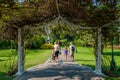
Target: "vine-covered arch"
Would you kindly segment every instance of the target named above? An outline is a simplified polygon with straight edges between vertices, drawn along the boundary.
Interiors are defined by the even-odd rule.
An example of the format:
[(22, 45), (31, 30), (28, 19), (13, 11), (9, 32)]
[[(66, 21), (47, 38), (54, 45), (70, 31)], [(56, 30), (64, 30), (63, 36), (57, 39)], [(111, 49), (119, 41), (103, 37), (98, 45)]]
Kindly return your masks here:
[[(28, 27), (31, 28), (36, 29), (40, 27), (44, 27), (52, 25), (57, 23), (58, 24), (62, 23), (66, 24), (72, 28), (72, 27), (76, 28), (85, 29), (96, 29), (97, 33), (97, 38), (96, 43), (97, 41), (96, 50), (96, 56), (97, 54), (96, 61), (96, 67), (95, 71), (99, 74), (102, 74), (101, 63), (101, 36), (102, 36), (101, 31), (102, 25), (107, 26), (110, 24), (106, 25), (103, 25), (116, 20), (116, 18), (113, 12), (114, 12), (114, 8), (113, 7), (113, 11), (108, 9), (106, 9), (103, 13), (101, 9), (99, 10), (97, 10), (95, 6), (92, 6), (88, 3), (90, 3), (90, 1), (86, 1), (86, 3), (84, 3), (79, 0), (75, 1), (76, 0), (67, 0), (69, 1), (63, 0), (41, 0), (38, 2), (25, 2), (20, 6), (16, 8), (14, 8), (14, 6), (10, 8), (4, 8), (6, 9), (4, 12), (4, 9), (2, 13), (5, 13), (5, 15), (9, 15), (10, 16), (7, 20), (3, 18), (3, 21), (8, 24), (12, 25), (12, 27), (16, 27), (18, 30), (18, 74), (20, 74), (21, 75), (24, 71), (24, 48), (23, 43), (24, 45), (23, 36), (23, 32), (22, 32), (26, 25), (32, 25), (32, 27)], [(108, 16), (107, 14), (104, 13), (112, 13)], [(33, 24), (34, 26), (39, 25), (41, 25), (37, 27), (33, 27)], [(9, 12), (10, 13), (6, 13), (6, 11), (7, 9)], [(90, 26), (91, 27), (86, 27), (86, 26)], [(101, 15), (102, 13), (104, 15)], [(97, 16), (99, 16), (100, 14), (100, 17)], [(102, 17), (103, 16), (105, 17)]]

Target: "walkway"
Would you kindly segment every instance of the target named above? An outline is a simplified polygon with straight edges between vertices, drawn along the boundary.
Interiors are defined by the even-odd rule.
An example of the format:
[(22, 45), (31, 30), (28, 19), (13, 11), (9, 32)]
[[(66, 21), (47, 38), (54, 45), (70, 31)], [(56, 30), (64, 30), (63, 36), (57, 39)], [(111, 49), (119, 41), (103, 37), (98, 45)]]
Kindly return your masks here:
[(72, 58), (71, 60), (70, 55), (67, 62), (64, 60), (64, 57), (62, 53), (59, 57), (58, 63), (55, 63), (53, 60), (49, 59), (46, 63), (39, 65), (29, 68), (25, 74), (21, 76), (15, 78), (14, 80), (105, 80), (102, 77), (94, 73), (94, 72), (90, 67), (76, 64), (76, 62), (72, 62)]

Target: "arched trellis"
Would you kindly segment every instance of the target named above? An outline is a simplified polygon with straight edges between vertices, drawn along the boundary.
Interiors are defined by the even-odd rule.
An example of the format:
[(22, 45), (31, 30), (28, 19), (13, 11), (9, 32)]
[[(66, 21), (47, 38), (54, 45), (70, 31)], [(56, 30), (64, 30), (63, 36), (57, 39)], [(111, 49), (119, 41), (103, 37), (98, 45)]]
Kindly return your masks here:
[[(57, 23), (58, 24), (63, 23), (71, 27), (72, 28), (87, 29), (96, 29), (97, 33), (96, 37), (97, 35), (97, 41), (96, 56), (97, 56), (96, 59), (95, 72), (100, 75), (104, 75), (102, 74), (101, 59), (101, 43), (102, 45), (101, 39), (102, 35), (101, 32), (101, 28), (104, 27), (108, 26), (117, 22), (120, 22), (120, 19), (114, 21), (110, 23), (106, 24), (101, 27), (85, 27), (78, 25), (76, 25), (64, 19), (63, 17), (59, 16), (57, 17), (53, 20), (48, 23), (44, 23), (43, 25), (37, 27), (29, 28), (32, 29), (38, 29), (42, 27), (46, 27), (47, 26), (48, 27)], [(18, 28), (18, 70), (17, 75), (21, 75), (25, 72), (24, 69), (24, 56), (23, 58), (24, 53), (23, 38), (22, 40), (23, 34), (22, 36), (23, 28)]]
[[(58, 17), (57, 17), (53, 20), (47, 23), (43, 23), (41, 26), (32, 28), (30, 29), (38, 29), (42, 27), (47, 27), (51, 25), (63, 23), (71, 27), (72, 28), (87, 29), (96, 29), (97, 33), (96, 37), (97, 35), (97, 41), (96, 54), (97, 58), (96, 56), (96, 63), (95, 72), (98, 74), (102, 75), (101, 60), (101, 39), (102, 35), (101, 32), (101, 28), (104, 27), (109, 26), (112, 22), (112, 24), (118, 21), (120, 20), (118, 20), (114, 21), (105, 25), (101, 27), (96, 26), (98, 27), (86, 27), (78, 25), (75, 25), (75, 24), (68, 21), (60, 15), (59, 7), (58, 4), (57, 0), (56, 1), (56, 3), (58, 11)], [(24, 73), (25, 72), (24, 69), (24, 51), (23, 40), (22, 36), (23, 38), (23, 29), (25, 28), (18, 28), (18, 71), (17, 75), (20, 75)]]
[[(85, 27), (78, 25), (76, 25), (64, 19), (63, 17), (59, 16), (57, 17), (53, 20), (48, 23), (44, 23), (43, 25), (36, 27), (31, 28), (29, 29), (35, 30), (33, 29), (38, 29), (42, 27), (48, 27), (55, 24), (61, 24), (61, 23), (65, 24), (74, 29), (74, 28), (85, 29), (96, 29), (97, 33), (97, 36), (96, 34), (97, 38), (97, 43), (98, 41), (97, 45), (96, 56), (97, 54), (96, 60), (96, 64), (95, 71), (96, 73), (101, 75), (102, 74), (101, 61), (101, 35), (102, 37), (101, 31), (101, 27)], [(18, 71), (17, 75), (21, 75), (25, 72), (24, 69), (24, 50), (23, 41), (22, 36), (23, 38), (22, 32), (24, 28), (18, 28)], [(26, 27), (28, 28), (30, 27)]]
[[(60, 14), (59, 5), (57, 0), (56, 0), (57, 10), (58, 8), (57, 12), (58, 10), (58, 16), (59, 17), (55, 18), (59, 20), (55, 20), (55, 21), (59, 22), (57, 21), (60, 20), (58, 21), (65, 22), (65, 24), (70, 25), (72, 27), (77, 28), (75, 27), (82, 29), (96, 29), (98, 37), (97, 35), (97, 42), (98, 40), (96, 54), (98, 55), (96, 59), (96, 67), (95, 72), (100, 73), (102, 72), (101, 67), (101, 27), (87, 27), (83, 27), (79, 25), (76, 25), (66, 20), (64, 19), (66, 18), (61, 17)], [(23, 42), (23, 38), (22, 40), (23, 34), (22, 35), (23, 31), (23, 28), (19, 28), (21, 27), (19, 25), (16, 25), (18, 27), (19, 26), (18, 31), (18, 73), (16, 74), (21, 75), (23, 72), (24, 74), (24, 51)], [(108, 26), (112, 23), (113, 25), (114, 22), (114, 21), (110, 23), (103, 26), (102, 27), (104, 27)], [(39, 18), (35, 19), (39, 21), (37, 22), (42, 21), (40, 19), (42, 18), (37, 19)], [(47, 23), (48, 26), (51, 24)], [(28, 24), (24, 24), (22, 25), (26, 25)], [(116, 22), (119, 20), (115, 21)], [(19, 20), (18, 23), (19, 24)], [(32, 22), (31, 20), (30, 22)], [(54, 21), (52, 22), (54, 23)], [(38, 28), (37, 26), (36, 28)], [(27, 20), (26, 21), (27, 23)]]

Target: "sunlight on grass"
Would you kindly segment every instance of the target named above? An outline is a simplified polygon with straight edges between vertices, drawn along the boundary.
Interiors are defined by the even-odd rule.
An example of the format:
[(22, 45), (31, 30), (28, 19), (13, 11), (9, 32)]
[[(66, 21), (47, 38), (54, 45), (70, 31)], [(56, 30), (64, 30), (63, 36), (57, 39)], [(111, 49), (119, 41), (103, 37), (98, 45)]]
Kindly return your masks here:
[(76, 53), (75, 54), (75, 61), (79, 64), (85, 65), (89, 65), (90, 67), (94, 68), (95, 63), (95, 59), (93, 51), (93, 48), (87, 48), (79, 47), (77, 48), (78, 52)]
[(47, 59), (51, 56), (52, 52), (51, 50), (30, 50), (26, 55), (26, 60), (25, 67), (26, 69), (32, 66), (39, 64), (41, 64), (47, 61)]

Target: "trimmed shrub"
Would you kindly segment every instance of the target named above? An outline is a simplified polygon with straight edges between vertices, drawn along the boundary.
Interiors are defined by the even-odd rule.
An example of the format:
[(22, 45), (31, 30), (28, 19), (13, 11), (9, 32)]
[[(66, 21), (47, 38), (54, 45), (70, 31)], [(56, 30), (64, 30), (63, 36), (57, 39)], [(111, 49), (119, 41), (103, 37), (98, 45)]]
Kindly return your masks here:
[(41, 47), (41, 49), (53, 49), (53, 45), (51, 44), (43, 44)]

